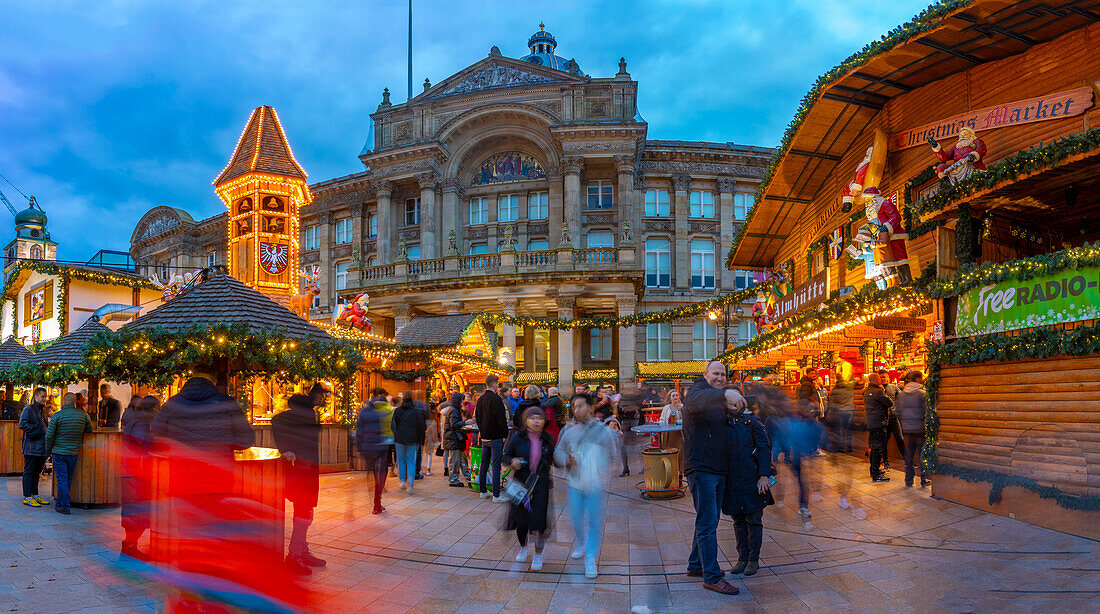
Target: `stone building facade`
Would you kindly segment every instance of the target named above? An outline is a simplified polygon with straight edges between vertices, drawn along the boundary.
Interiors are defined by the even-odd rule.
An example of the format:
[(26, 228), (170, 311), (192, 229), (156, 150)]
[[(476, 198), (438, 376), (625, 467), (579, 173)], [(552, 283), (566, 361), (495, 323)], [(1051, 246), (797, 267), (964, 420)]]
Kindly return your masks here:
[[(566, 318), (657, 311), (710, 298), (753, 284), (748, 274), (725, 270), (720, 260), (751, 204), (772, 149), (724, 143), (651, 140), (637, 108), (637, 85), (621, 59), (616, 75), (602, 79), (584, 74), (576, 61), (557, 57), (554, 37), (540, 28), (529, 40), (527, 57), (506, 58), (495, 45), (487, 57), (435, 85), (425, 82), (424, 91), (404, 104), (391, 104), (387, 90), (372, 119), (368, 141), (359, 157), (365, 171), (309, 185), (314, 201), (301, 209), (301, 265), (321, 267), (321, 291), (311, 316), (330, 318), (336, 305), (364, 292), (370, 293), (370, 309), (387, 333), (402, 327), (416, 314), (483, 312)], [(704, 318), (634, 328), (558, 331), (498, 326), (498, 345), (514, 350), (510, 358), (522, 372), (557, 372), (562, 383), (579, 370), (616, 370), (620, 386), (634, 380), (635, 362), (703, 360), (716, 355), (724, 330)], [(207, 245), (202, 229), (217, 219), (179, 224), (156, 235), (136, 229), (133, 256), (139, 264), (190, 257), (219, 262), (224, 235)], [(172, 256), (155, 250), (166, 242), (161, 237), (195, 249)], [(747, 319), (730, 332), (730, 342), (746, 341), (750, 328)]]

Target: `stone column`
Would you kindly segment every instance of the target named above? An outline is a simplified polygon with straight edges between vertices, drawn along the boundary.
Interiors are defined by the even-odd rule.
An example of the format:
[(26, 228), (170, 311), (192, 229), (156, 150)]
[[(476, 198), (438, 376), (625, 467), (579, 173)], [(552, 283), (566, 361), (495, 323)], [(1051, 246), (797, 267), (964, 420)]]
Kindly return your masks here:
[(574, 247), (583, 248), (585, 244), (579, 239), (583, 234), (581, 223), (581, 213), (584, 206), (581, 182), (581, 176), (584, 166), (583, 158), (577, 157), (568, 157), (563, 159), (564, 183), (564, 220), (568, 223), (572, 233)]
[(690, 289), (691, 274), (690, 263), (690, 253), (689, 196), (690, 176), (682, 174), (672, 176), (673, 196), (672, 200), (674, 223), (674, 236), (672, 248), (672, 259), (673, 287), (680, 289)]
[[(557, 330), (558, 346), (557, 350), (558, 385), (561, 394), (571, 397), (573, 388), (574, 354), (574, 329)], [(559, 296), (554, 299), (558, 308), (557, 317), (563, 319), (573, 319), (575, 301), (575, 297), (569, 296)]]
[[(501, 345), (510, 349), (509, 365), (515, 368), (516, 362), (516, 328), (514, 324), (502, 323), (503, 335), (503, 341)], [(497, 299), (502, 306), (504, 315), (512, 317), (516, 316), (519, 299), (512, 297), (506, 297)]]
[(412, 306), (408, 305), (398, 305), (393, 308), (394, 316), (395, 334), (410, 323), (412, 316)]
[(391, 238), (395, 230), (393, 220), (391, 200), (392, 192), (392, 184), (387, 181), (381, 181), (376, 185), (378, 225), (376, 244), (376, 256), (378, 266), (392, 263)]
[[(632, 386), (635, 381), (634, 371), (636, 343), (635, 336), (635, 327), (618, 327), (618, 391), (623, 392), (628, 385)], [(617, 313), (618, 317), (634, 315), (637, 302), (636, 296), (616, 298)]]
[(448, 255), (449, 245), (449, 234), (453, 229), (459, 253), (466, 253), (466, 248), (463, 243), (462, 229), (463, 229), (462, 212), (464, 208), (462, 204), (463, 196), (461, 187), (457, 178), (447, 178), (440, 181), (441, 197), (441, 211), (443, 222), (440, 232), (439, 239), (441, 247), (441, 255)]
[(558, 167), (545, 169), (548, 183), (548, 241), (550, 250), (557, 248), (560, 238), (560, 229), (565, 217), (563, 194), (563, 173)]
[(333, 216), (330, 210), (318, 211), (316, 218), (319, 228), (319, 264), (321, 273), (318, 282), (322, 307), (332, 307), (335, 303), (335, 268), (331, 256), (331, 249), (333, 244), (332, 229)]
[(635, 160), (633, 156), (621, 155), (614, 158), (617, 174), (617, 208), (619, 215), (619, 223), (621, 227), (624, 220), (634, 225), (634, 209), (633, 205), (634, 187)]
[(420, 247), (422, 260), (430, 260), (440, 257), (439, 248), (439, 222), (435, 200), (438, 180), (434, 173), (428, 173), (417, 176), (420, 189), (421, 215), (420, 221), (421, 233)]
[(347, 283), (347, 287), (357, 287), (361, 285), (361, 271), (355, 268), (361, 265), (356, 261), (356, 253), (365, 265), (366, 256), (363, 252), (363, 242), (368, 231), (366, 226), (367, 222), (364, 218), (365, 207), (362, 202), (351, 203), (349, 208), (352, 221), (351, 263), (349, 267)]
[[(720, 225), (720, 236), (719, 245), (728, 249), (732, 242), (735, 229), (733, 221), (734, 217), (734, 209), (733, 204), (736, 181), (731, 178), (719, 178), (717, 184), (719, 192), (718, 197), (718, 221)], [(725, 291), (736, 291), (736, 285), (734, 272), (728, 269), (724, 264), (725, 253), (719, 248), (716, 252), (716, 263), (719, 269), (719, 275), (720, 281), (718, 287)]]

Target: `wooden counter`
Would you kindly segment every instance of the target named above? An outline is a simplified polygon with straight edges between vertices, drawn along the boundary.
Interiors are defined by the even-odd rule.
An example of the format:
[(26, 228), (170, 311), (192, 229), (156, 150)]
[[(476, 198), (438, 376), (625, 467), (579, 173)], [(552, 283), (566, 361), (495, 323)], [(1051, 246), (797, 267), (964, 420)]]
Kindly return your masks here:
[[(70, 497), (72, 505), (115, 505), (121, 503), (120, 492), (121, 487), (120, 460), (122, 433), (116, 430), (97, 430), (91, 433), (85, 434), (82, 448), (76, 464), (70, 490)], [(55, 471), (52, 488), (53, 497), (57, 497), (56, 473)]]
[[(323, 424), (321, 429), (320, 448), (320, 457), (321, 473), (349, 471), (351, 462), (349, 429), (339, 424)], [(272, 431), (272, 427), (268, 424), (252, 426), (256, 434), (255, 445), (259, 447), (272, 448), (277, 448)]]
[(22, 474), (24, 462), (22, 451), (22, 439), (23, 433), (18, 427), (18, 421), (12, 420), (1, 420), (0, 425), (0, 475), (7, 475)]

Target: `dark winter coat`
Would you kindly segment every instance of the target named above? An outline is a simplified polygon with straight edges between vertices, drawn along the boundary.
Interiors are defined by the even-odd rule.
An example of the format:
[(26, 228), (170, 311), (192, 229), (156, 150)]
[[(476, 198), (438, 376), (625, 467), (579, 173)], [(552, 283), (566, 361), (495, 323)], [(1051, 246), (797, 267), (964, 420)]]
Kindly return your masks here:
[(509, 424), (504, 402), (499, 395), (490, 390), (486, 390), (478, 399), (475, 408), (475, 420), (480, 432), (479, 433), (481, 440), (505, 439), (509, 433)]
[(21, 410), (19, 421), (19, 428), (23, 431), (22, 448), (24, 455), (47, 456), (47, 451), (45, 438), (48, 422), (44, 407), (37, 403), (32, 403)]
[(247, 449), (255, 444), (255, 435), (239, 403), (231, 397), (222, 393), (209, 381), (200, 377), (193, 377), (185, 383), (180, 392), (168, 399), (154, 418), (150, 427), (154, 440), (182, 444), (203, 452), (222, 454), (231, 454), (234, 449)]
[(401, 444), (422, 446), (425, 440), (426, 418), (422, 404), (412, 401), (410, 397), (406, 397), (402, 404), (395, 409), (392, 419), (392, 429), (395, 443)]
[(116, 399), (113, 397), (99, 401), (98, 413), (99, 419), (105, 423), (103, 428), (112, 429), (118, 429), (120, 424), (120, 419), (123, 412), (120, 402)]
[(804, 375), (800, 379), (797, 394), (797, 400), (803, 402), (815, 404), (819, 403), (819, 396), (814, 378)]
[(920, 434), (925, 432), (925, 420), (928, 406), (926, 390), (923, 385), (917, 382), (908, 382), (902, 391), (898, 393), (896, 404), (897, 416), (901, 422), (902, 432)]
[(120, 480), (121, 512), (121, 526), (128, 529), (149, 528), (150, 518), (152, 490), (150, 480), (150, 460), (148, 454), (152, 444), (151, 424), (155, 414), (131, 408), (124, 413), (121, 420), (122, 439), (124, 444), (121, 467), (123, 472)]
[(776, 475), (776, 471), (771, 462), (771, 447), (763, 423), (749, 411), (743, 411), (736, 416), (728, 418), (725, 426), (729, 449), (725, 488), (722, 504), (722, 512), (726, 514), (750, 514), (761, 510), (766, 506), (765, 495), (758, 492), (758, 481), (760, 477)]
[(546, 410), (549, 417), (556, 422), (559, 427), (564, 427), (568, 421), (568, 413), (560, 396), (555, 395), (547, 398), (543, 403), (544, 410)]
[(319, 455), (321, 426), (309, 395), (295, 394), (288, 399), (288, 409), (272, 417), (272, 432), (276, 445), (282, 454), (293, 453), (295, 457), (294, 462), (285, 464), (285, 496), (297, 506), (312, 508), (317, 505), (319, 490)]
[[(375, 458), (380, 455), (388, 453), (389, 446), (383, 442), (382, 423), (382, 414), (376, 410), (373, 402), (366, 404), (361, 408), (356, 420), (356, 444), (361, 456), (368, 459)], [(388, 405), (384, 398), (381, 402)]]
[(46, 433), (46, 448), (48, 453), (60, 455), (80, 455), (84, 434), (93, 431), (93, 425), (86, 412), (71, 404), (65, 404), (61, 410), (51, 417)]
[(509, 439), (504, 449), (503, 458), (506, 465), (516, 458), (521, 458), (527, 462), (518, 470), (514, 471), (512, 479), (517, 479), (525, 484), (529, 484), (533, 473), (538, 476), (530, 497), (531, 511), (520, 505), (511, 504), (506, 529), (515, 529), (524, 519), (530, 531), (543, 531), (548, 527), (547, 521), (550, 486), (550, 466), (553, 462), (554, 444), (549, 434), (544, 430), (540, 435), (542, 446), (540, 461), (538, 467), (532, 468), (530, 464), (531, 456), (531, 442), (526, 430), (521, 430)]
[(455, 395), (459, 399), (451, 401), (451, 409), (447, 412), (444, 427), (444, 435), (442, 441), (443, 448), (446, 450), (465, 450), (466, 444), (466, 434), (464, 430), (465, 422), (462, 411), (462, 399), (460, 395)]
[(522, 415), (528, 409), (533, 407), (542, 410), (541, 402), (537, 399), (530, 400), (524, 399), (517, 407), (513, 419), (513, 425), (515, 429), (520, 430), (524, 427)]
[(873, 429), (884, 428), (887, 424), (889, 413), (892, 403), (881, 386), (870, 384), (863, 390), (863, 396), (865, 412), (865, 421), (867, 429)]
[(696, 471), (718, 475), (723, 475), (728, 471), (729, 451), (725, 404), (725, 389), (712, 388), (701, 375), (687, 391), (683, 407), (683, 434), (685, 449), (685, 476)]

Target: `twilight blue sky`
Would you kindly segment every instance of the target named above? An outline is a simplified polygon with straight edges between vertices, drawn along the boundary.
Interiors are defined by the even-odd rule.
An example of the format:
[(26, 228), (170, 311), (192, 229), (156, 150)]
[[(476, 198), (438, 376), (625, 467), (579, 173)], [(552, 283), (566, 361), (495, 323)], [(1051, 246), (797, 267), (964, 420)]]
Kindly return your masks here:
[[(0, 0), (0, 172), (44, 205), (61, 260), (88, 259), (100, 248), (127, 250), (134, 224), (149, 207), (164, 204), (181, 207), (200, 220), (223, 210), (210, 184), (227, 160), (252, 109), (263, 103), (277, 108), (295, 154), (314, 182), (363, 170), (357, 158), (383, 87), (389, 87), (398, 103), (406, 93), (406, 4), (403, 0), (287, 1), (187, 0), (174, 3), (103, 0), (93, 2)], [(715, 1), (707, 0), (615, 2), (561, 0), (551, 5), (485, 0), (414, 0), (414, 89), (427, 77), (436, 82), (485, 57), (493, 44), (511, 58), (527, 54), (526, 40), (542, 20), (558, 40), (558, 55), (575, 58), (585, 72), (597, 77), (613, 77), (620, 55), (639, 84), (639, 109), (649, 124), (649, 138), (722, 141), (775, 146), (801, 98), (818, 75), (926, 6), (926, 0), (853, 0)], [(20, 210), (26, 202), (5, 182), (0, 187)], [(10, 237), (10, 215), (0, 210), (0, 225)]]

